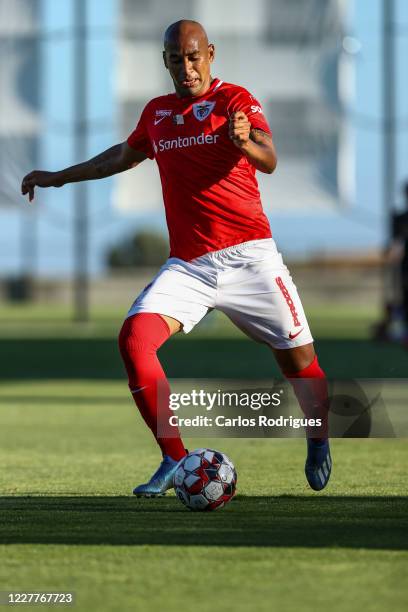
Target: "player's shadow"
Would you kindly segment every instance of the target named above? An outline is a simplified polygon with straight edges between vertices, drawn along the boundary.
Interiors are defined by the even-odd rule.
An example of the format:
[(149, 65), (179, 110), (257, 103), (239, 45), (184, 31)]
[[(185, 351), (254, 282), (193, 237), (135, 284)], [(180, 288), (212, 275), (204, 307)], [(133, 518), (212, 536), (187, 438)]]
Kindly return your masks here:
[(126, 497), (0, 497), (0, 543), (82, 544), (131, 545), (180, 545), (286, 547), (332, 547), (404, 550), (408, 549), (408, 497), (363, 497), (317, 496), (247, 497), (239, 496), (221, 511), (210, 513), (189, 512), (174, 496), (158, 499), (139, 499)]

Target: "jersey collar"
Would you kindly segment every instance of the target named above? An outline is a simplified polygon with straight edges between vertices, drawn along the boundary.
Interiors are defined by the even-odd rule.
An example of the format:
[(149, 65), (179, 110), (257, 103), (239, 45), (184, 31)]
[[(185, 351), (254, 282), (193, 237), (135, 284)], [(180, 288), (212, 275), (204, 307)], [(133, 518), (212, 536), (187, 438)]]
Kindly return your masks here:
[(222, 85), (223, 81), (216, 77), (215, 77), (211, 83), (209, 88), (205, 93), (197, 97), (200, 98), (206, 96), (211, 93), (215, 91)]
[(223, 83), (223, 81), (218, 78), (215, 77), (212, 81), (209, 88), (205, 93), (195, 97), (191, 97), (179, 98), (176, 93), (172, 94), (179, 100), (187, 100), (191, 103), (192, 102), (194, 103), (207, 96), (220, 88), (220, 87)]

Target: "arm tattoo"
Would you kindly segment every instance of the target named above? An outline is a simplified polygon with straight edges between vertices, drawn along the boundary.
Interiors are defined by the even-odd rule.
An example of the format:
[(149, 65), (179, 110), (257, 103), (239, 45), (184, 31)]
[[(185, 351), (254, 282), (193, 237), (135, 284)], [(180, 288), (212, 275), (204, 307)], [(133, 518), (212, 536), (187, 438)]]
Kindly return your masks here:
[(111, 175), (115, 172), (114, 161), (117, 158), (118, 152), (120, 149), (120, 145), (116, 145), (106, 151), (97, 156), (90, 160), (93, 166), (95, 172), (98, 177), (101, 178)]
[(250, 132), (250, 136), (253, 141), (258, 144), (262, 144), (271, 145), (272, 143), (272, 139), (270, 135), (261, 129), (257, 128), (253, 128)]

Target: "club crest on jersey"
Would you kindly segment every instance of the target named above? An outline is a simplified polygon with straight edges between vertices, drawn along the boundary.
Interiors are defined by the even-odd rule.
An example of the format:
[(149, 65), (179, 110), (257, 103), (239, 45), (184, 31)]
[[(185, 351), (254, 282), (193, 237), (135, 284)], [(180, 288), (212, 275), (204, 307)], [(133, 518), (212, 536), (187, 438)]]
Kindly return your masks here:
[(206, 119), (210, 115), (213, 110), (215, 106), (215, 102), (204, 101), (199, 103), (193, 104), (193, 114), (197, 120), (202, 121)]
[(172, 110), (164, 110), (160, 109), (155, 111), (155, 116), (154, 125), (156, 125), (161, 122), (161, 121), (167, 117), (171, 116), (172, 112)]

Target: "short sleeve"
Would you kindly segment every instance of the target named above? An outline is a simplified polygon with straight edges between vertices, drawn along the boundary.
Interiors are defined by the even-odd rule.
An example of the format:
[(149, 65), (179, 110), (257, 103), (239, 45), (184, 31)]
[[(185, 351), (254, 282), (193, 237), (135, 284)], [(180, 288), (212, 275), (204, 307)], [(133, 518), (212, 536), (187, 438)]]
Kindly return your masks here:
[(154, 152), (149, 135), (147, 127), (148, 123), (147, 119), (149, 113), (147, 105), (144, 109), (141, 115), (138, 123), (136, 127), (132, 132), (127, 139), (127, 142), (130, 147), (138, 151), (145, 153), (150, 159), (154, 159)]
[(231, 100), (229, 109), (229, 113), (232, 114), (233, 112), (242, 111), (246, 114), (251, 124), (251, 127), (255, 129), (260, 129), (268, 134), (272, 134), (271, 130), (265, 117), (263, 111), (263, 109), (259, 101), (255, 98), (245, 89), (241, 89)]

